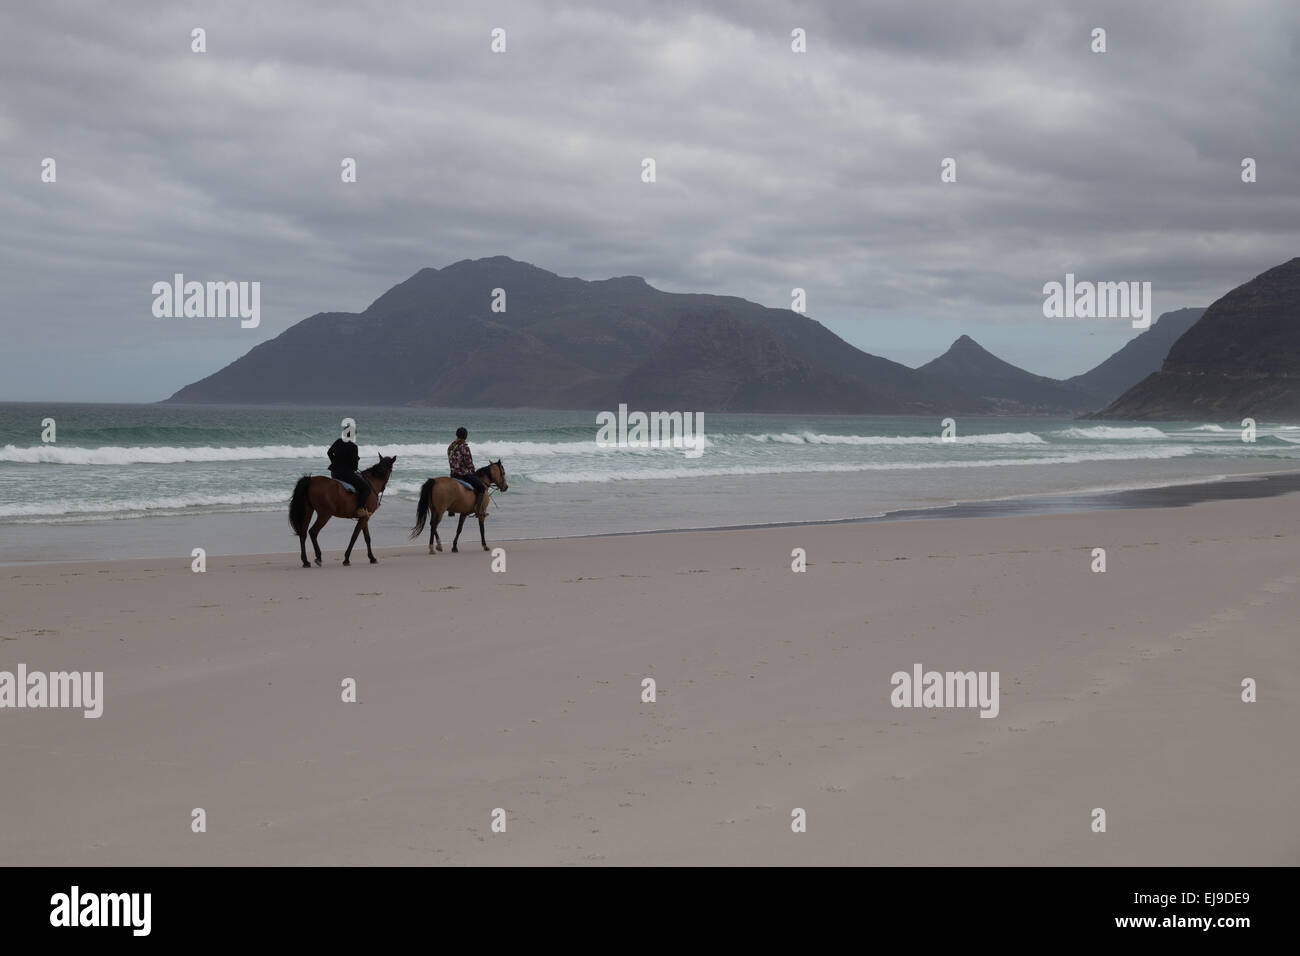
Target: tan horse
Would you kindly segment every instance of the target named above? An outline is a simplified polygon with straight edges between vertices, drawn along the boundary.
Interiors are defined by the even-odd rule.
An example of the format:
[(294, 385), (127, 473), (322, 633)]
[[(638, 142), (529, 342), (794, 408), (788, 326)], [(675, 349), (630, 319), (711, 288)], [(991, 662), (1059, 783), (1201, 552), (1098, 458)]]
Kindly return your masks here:
[[(460, 518), (451, 551), (458, 552), (457, 543), (466, 518), (475, 513), (479, 521), (481, 542), (484, 551), (489, 550), (485, 538), (484, 522), (488, 495), (484, 494), (481, 509), (475, 512), (475, 493), (451, 477), (443, 476), (428, 479), (421, 488), (417, 509), (416, 523), (409, 535), (413, 539), (420, 535), (430, 514), (432, 518), (429, 547), (429, 553), (443, 550), (437, 530), (440, 519), (445, 514), (458, 514)], [(476, 470), (475, 475), (488, 486), (494, 485), (503, 492), (508, 490), (505, 470), (500, 460)]]
[[(357, 495), (347, 490), (332, 477), (304, 475), (296, 484), (290, 503), (289, 522), (293, 531), (300, 539), (300, 551), (303, 568), (310, 568), (305, 549), (305, 538), (310, 533), (315, 555), (315, 565), (322, 566), (322, 554), (318, 541), (318, 533), (331, 517), (357, 519)], [(391, 475), (397, 456), (387, 457), (380, 455), (378, 463), (361, 472), (371, 486), (371, 491), (364, 508), (372, 515), (380, 505), (380, 497)], [(359, 534), (364, 534), (370, 564), (378, 562), (372, 551), (367, 517), (358, 520), (346, 550), (343, 565), (350, 566), (350, 555)], [(308, 523), (314, 511), (319, 516), (308, 532)]]

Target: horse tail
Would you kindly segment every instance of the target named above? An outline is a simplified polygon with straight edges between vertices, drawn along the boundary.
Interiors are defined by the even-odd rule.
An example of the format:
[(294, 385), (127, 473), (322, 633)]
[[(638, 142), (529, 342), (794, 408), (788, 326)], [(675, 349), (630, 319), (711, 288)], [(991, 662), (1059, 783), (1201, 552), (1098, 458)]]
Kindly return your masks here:
[(417, 507), (416, 524), (411, 530), (409, 535), (411, 539), (418, 537), (423, 531), (427, 520), (432, 489), (436, 479), (430, 477), (421, 488)]
[(297, 481), (291, 500), (289, 510), (289, 524), (294, 533), (300, 537), (305, 533), (309, 508), (308, 491), (311, 480), (311, 475), (305, 475)]

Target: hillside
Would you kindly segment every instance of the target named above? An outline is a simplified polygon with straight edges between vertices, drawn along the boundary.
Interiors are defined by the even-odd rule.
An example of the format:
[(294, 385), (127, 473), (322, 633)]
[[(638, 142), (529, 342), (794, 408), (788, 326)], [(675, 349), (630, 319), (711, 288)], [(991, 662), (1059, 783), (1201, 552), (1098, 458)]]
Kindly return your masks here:
[(1093, 417), (1110, 419), (1145, 420), (1269, 418), (1300, 421), (1300, 256), (1267, 271), (1216, 300), (1187, 332), (1175, 342), (1161, 367)]

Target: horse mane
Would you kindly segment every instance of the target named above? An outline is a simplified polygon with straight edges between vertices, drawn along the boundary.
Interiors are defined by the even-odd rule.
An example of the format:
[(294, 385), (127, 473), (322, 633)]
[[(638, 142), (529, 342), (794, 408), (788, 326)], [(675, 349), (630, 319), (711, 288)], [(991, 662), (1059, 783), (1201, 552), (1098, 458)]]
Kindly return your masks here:
[(493, 463), (490, 463), (475, 470), (475, 475), (479, 477), (485, 477), (490, 471)]

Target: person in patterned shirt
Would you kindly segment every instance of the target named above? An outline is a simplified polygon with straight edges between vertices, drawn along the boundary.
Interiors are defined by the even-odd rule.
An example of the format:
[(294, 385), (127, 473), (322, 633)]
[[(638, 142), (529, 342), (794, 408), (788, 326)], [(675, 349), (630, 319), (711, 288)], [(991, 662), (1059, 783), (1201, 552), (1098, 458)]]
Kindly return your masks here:
[(464, 481), (473, 486), (475, 493), (475, 513), (480, 510), (486, 487), (476, 474), (470, 449), (467, 440), (467, 428), (461, 427), (456, 430), (456, 439), (447, 449), (451, 477)]

